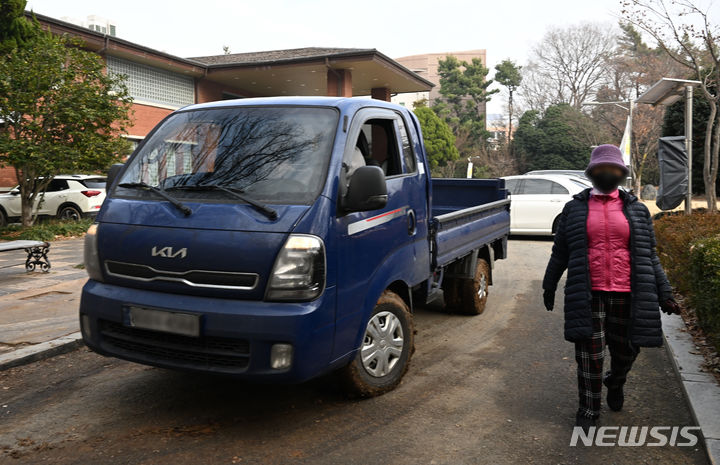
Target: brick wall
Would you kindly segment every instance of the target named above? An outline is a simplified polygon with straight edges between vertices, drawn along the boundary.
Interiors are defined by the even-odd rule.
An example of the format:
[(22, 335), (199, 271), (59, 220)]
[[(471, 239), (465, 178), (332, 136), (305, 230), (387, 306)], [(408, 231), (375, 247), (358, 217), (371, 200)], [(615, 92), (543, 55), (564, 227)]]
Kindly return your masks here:
[(15, 170), (11, 167), (0, 167), (0, 191), (4, 191), (17, 185), (17, 179), (15, 175)]
[(172, 112), (173, 110), (135, 103), (132, 105), (131, 122), (131, 127), (129, 130), (129, 135), (144, 137), (166, 116)]

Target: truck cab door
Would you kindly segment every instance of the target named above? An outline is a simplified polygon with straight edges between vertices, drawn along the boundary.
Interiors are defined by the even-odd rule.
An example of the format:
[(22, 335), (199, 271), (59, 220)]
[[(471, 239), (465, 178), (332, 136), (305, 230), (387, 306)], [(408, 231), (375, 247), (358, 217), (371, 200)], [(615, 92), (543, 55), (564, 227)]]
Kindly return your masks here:
[(402, 273), (402, 278), (407, 281), (427, 279), (429, 271), (429, 253), (427, 239), (427, 206), (426, 187), (411, 137), (415, 130), (409, 133), (409, 125), (400, 114), (391, 110), (367, 107), (356, 114), (349, 127), (340, 180), (339, 202), (340, 206), (353, 168), (357, 168), (360, 151), (366, 164), (381, 166), (386, 174), (388, 201), (385, 207), (374, 211), (348, 212), (339, 209), (335, 226), (338, 242), (338, 260), (336, 332), (333, 360), (357, 349), (359, 333), (363, 332), (374, 303), (367, 300), (366, 296), (378, 296), (384, 289), (379, 288), (391, 283), (379, 282), (373, 283), (373, 279), (382, 273), (393, 274)]

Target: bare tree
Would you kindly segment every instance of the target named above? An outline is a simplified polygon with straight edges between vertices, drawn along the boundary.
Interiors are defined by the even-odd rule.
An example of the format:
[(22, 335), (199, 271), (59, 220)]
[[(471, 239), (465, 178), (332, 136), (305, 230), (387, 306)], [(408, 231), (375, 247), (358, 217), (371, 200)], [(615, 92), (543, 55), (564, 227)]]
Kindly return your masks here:
[(720, 49), (716, 41), (720, 36), (720, 26), (711, 22), (708, 12), (712, 5), (704, 9), (689, 0), (623, 0), (623, 13), (629, 21), (650, 35), (671, 59), (691, 73), (693, 77), (701, 82), (700, 88), (710, 107), (710, 112), (706, 126), (704, 149), (703, 177), (708, 211), (713, 213), (717, 211), (716, 181), (718, 173), (718, 162), (720, 150), (720, 125), (717, 120), (720, 101)]
[[(619, 23), (622, 33), (618, 38), (617, 53), (609, 62), (609, 82), (596, 93), (597, 101), (628, 101), (636, 98), (664, 75), (681, 75), (680, 66), (671, 59), (660, 48), (647, 46), (639, 31), (630, 23)], [(655, 161), (654, 156), (662, 130), (661, 122), (663, 115), (663, 109), (646, 105), (635, 105), (633, 119), (632, 150), (631, 164), (634, 176), (634, 188), (637, 193), (641, 193), (642, 179), (646, 167)], [(618, 105), (600, 105), (593, 109), (591, 115), (608, 129), (613, 143), (620, 141), (623, 135), (628, 114), (627, 108), (622, 108)]]
[(531, 50), (528, 65), (524, 67), (522, 95), (526, 105), (532, 109), (541, 110), (552, 104), (566, 103), (576, 108), (580, 108), (582, 102), (593, 97), (595, 93), (608, 79), (607, 64), (614, 54), (616, 41), (616, 31), (612, 26), (590, 23), (582, 23), (565, 28), (553, 28), (548, 31), (540, 42)]

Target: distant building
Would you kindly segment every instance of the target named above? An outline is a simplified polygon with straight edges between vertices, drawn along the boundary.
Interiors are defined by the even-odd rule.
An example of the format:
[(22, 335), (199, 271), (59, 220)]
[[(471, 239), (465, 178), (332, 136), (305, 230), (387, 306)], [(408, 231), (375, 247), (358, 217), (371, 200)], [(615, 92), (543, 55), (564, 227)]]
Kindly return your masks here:
[[(485, 48), (473, 50), (424, 54), (402, 57), (394, 60), (436, 85), (431, 90), (422, 92), (405, 93), (394, 95), (392, 101), (412, 109), (413, 103), (419, 100), (427, 100), (431, 106), (440, 95), (440, 77), (438, 73), (438, 64), (439, 60), (443, 60), (448, 56), (455, 56), (458, 60), (469, 62), (474, 58), (479, 58), (483, 65), (487, 67), (486, 52)], [(483, 104), (480, 109), (481, 114), (485, 114), (485, 105)]]
[[(41, 25), (55, 34), (66, 34), (80, 39), (83, 47), (100, 55), (106, 63), (108, 73), (125, 75), (129, 92), (133, 99), (133, 117), (127, 137), (135, 146), (150, 132), (155, 125), (174, 110), (189, 104), (248, 97), (277, 96), (364, 96), (390, 101), (391, 94), (428, 92), (434, 84), (374, 49), (326, 48), (313, 47), (283, 50), (183, 58), (115, 37), (117, 31), (113, 22), (96, 17), (88, 17), (84, 24), (60, 20), (34, 13)], [(16, 182), (14, 169), (0, 166), (0, 187), (14, 186)]]
[[(499, 114), (488, 114), (486, 117), (486, 130), (490, 133), (490, 137), (488, 141), (493, 147), (497, 147), (501, 143), (507, 141), (508, 135), (508, 121), (506, 116)], [(512, 130), (513, 136), (515, 133), (517, 128), (514, 124)]]
[(60, 19), (66, 22), (84, 27), (94, 31), (114, 37), (117, 35), (117, 27), (115, 21), (96, 15), (90, 15), (83, 19), (79, 19), (65, 16)]

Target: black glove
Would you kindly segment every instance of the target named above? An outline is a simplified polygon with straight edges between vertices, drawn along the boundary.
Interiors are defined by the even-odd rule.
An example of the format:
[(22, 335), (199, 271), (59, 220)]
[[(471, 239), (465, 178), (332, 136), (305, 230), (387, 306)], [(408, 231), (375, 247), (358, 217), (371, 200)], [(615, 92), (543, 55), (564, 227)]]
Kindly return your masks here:
[(545, 306), (548, 311), (552, 311), (554, 306), (555, 296), (555, 291), (546, 289), (543, 294), (544, 304)]
[(669, 315), (675, 314), (680, 315), (681, 311), (680, 307), (672, 296), (661, 303), (660, 307), (663, 312)]

